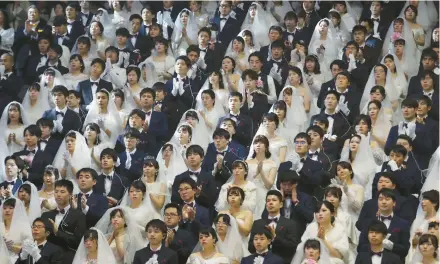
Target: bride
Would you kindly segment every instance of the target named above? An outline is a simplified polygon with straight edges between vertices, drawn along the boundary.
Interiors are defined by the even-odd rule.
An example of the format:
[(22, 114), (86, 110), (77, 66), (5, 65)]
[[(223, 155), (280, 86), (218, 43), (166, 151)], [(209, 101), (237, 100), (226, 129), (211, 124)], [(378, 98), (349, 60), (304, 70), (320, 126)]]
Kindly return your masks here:
[(224, 255), (218, 252), (216, 248), (216, 244), (218, 240), (217, 234), (213, 228), (206, 228), (199, 231), (199, 243), (202, 247), (197, 247), (189, 257), (187, 263), (188, 264), (231, 264), (230, 260)]
[(138, 229), (136, 222), (133, 218), (128, 208), (121, 206), (117, 206), (117, 207), (109, 209), (102, 217), (96, 225), (95, 227), (103, 233), (107, 237), (107, 241), (115, 257), (117, 264), (128, 263), (132, 262), (136, 251), (144, 247), (145, 243), (145, 239), (143, 239)]
[(101, 263), (112, 264), (116, 264), (116, 260), (109, 245), (108, 246), (107, 240), (101, 231), (93, 227), (85, 232), (77, 250), (74, 258), (72, 264), (96, 264)]
[(388, 69), (391, 75), (392, 80), (398, 96), (400, 98), (406, 98), (408, 90), (408, 84), (407, 80), (405, 76), (405, 73), (401, 65), (399, 60), (396, 55), (392, 54), (388, 54), (382, 59), (381, 63), (387, 66)]
[(24, 139), (24, 129), (28, 126), (29, 122), (27, 118), (27, 114), (24, 110), (23, 106), (15, 101), (10, 103), (5, 107), (0, 120), (0, 140), (3, 140), (7, 144), (7, 149), (1, 149), (0, 152), (2, 152), (5, 157), (14, 153), (22, 150), (25, 144)]
[(220, 71), (214, 71), (209, 75), (208, 79), (200, 90), (196, 98), (196, 109), (199, 110), (203, 108), (202, 96), (202, 92), (206, 90), (212, 90), (215, 94), (215, 101), (214, 108), (220, 110), (218, 108), (219, 106), (223, 108), (223, 111), (228, 111), (228, 106), (229, 90), (225, 86), (224, 81), (224, 77)]
[(23, 100), (23, 108), (28, 114), (29, 122), (34, 125), (37, 121), (37, 120), (41, 118), (44, 112), (50, 108), (48, 99), (49, 97), (47, 93), (47, 89), (41, 89), (40, 83), (34, 82), (28, 89), (25, 96)]
[(89, 153), (89, 149), (85, 139), (80, 133), (72, 130), (68, 132), (60, 146), (58, 151), (55, 156), (53, 164), (60, 172), (61, 178), (69, 180), (73, 182), (74, 188), (74, 193), (78, 193), (79, 191), (78, 185), (76, 179), (76, 174), (79, 169), (83, 168), (87, 168), (91, 166), (91, 156), (86, 153)]
[(158, 175), (156, 181), (164, 183), (167, 185), (167, 197), (171, 196), (172, 185), (174, 181), (174, 177), (188, 170), (184, 160), (182, 156), (179, 152), (177, 147), (174, 143), (168, 142), (161, 148), (156, 159), (159, 165), (159, 170)]
[(45, 93), (48, 99), (50, 108), (55, 108), (55, 103), (54, 103), (51, 91), (57, 85), (63, 85), (65, 84), (64, 79), (61, 73), (56, 69), (52, 67), (46, 69), (40, 79), (40, 86), (43, 91), (44, 95)]
[(251, 31), (257, 44), (261, 47), (266, 46), (270, 44), (269, 40), (267, 36), (267, 33), (272, 25), (278, 25), (278, 23), (274, 17), (269, 13), (264, 10), (262, 6), (259, 2), (253, 2), (251, 5), (242, 25), (241, 30), (247, 29)]
[(186, 50), (189, 46), (193, 44), (197, 44), (198, 30), (197, 24), (193, 12), (185, 8), (181, 11), (177, 17), (171, 39), (171, 45), (175, 58), (182, 55), (186, 55)]
[(309, 45), (308, 49), (309, 55), (314, 55), (318, 56), (319, 62), (323, 70), (324, 76), (330, 79), (331, 77), (331, 72), (329, 71), (331, 63), (338, 57), (339, 51), (342, 47), (342, 45), (340, 42), (332, 23), (329, 19), (325, 18), (320, 20), (316, 26)]
[(332, 263), (328, 249), (321, 239), (317, 238), (311, 238), (301, 243), (297, 247), (296, 252), (291, 264), (306, 264), (310, 263), (319, 264), (330, 264)]
[(110, 100), (110, 93), (106, 89), (102, 89), (96, 92), (96, 99), (94, 99), (90, 105), (90, 108), (84, 122), (85, 125), (84, 130), (89, 123), (95, 123), (99, 126), (102, 131), (103, 139), (108, 142), (109, 146), (114, 146), (117, 140), (117, 138), (122, 132), (122, 121), (120, 117), (119, 113), (113, 100)]
[[(191, 144), (195, 144), (199, 145), (206, 151), (207, 147), (211, 140), (205, 120), (200, 113), (193, 109), (190, 109), (183, 114), (179, 124), (180, 124), (178, 128), (174, 134), (176, 135), (181, 124), (185, 123), (191, 126), (192, 130)], [(179, 143), (175, 141), (179, 138), (173, 136), (172, 143)]]

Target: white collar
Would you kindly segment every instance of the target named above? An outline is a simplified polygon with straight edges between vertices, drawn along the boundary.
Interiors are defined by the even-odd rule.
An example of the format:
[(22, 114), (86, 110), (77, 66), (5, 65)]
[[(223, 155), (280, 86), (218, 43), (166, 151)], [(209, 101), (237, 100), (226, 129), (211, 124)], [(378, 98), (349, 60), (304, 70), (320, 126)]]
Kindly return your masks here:
[(130, 153), (128, 149), (126, 150), (127, 154), (131, 155), (135, 153), (136, 152), (136, 148), (134, 148)]
[(81, 192), (83, 195), (87, 195), (90, 196), (92, 194), (93, 190), (94, 189), (90, 190), (89, 192), (85, 193)]
[(63, 109), (58, 109), (60, 108), (56, 106), (55, 109), (57, 112), (63, 112), (61, 113), (65, 114), (68, 108), (67, 107), (66, 105)]
[(26, 150), (31, 151), (35, 150), (36, 153), (38, 150), (38, 145), (32, 150), (31, 150), (27, 147), (26, 146)]
[(98, 78), (98, 79), (94, 81), (90, 78), (90, 82), (95, 82), (99, 83), (100, 82), (100, 78)]
[[(379, 216), (388, 217), (388, 216), (386, 216), (380, 213)], [(391, 213), (389, 216), (391, 216), (391, 219), (394, 215), (394, 213)]]
[(191, 173), (200, 173), (201, 171), (201, 166), (200, 168), (194, 171), (190, 169), (187, 170)]
[(336, 91), (339, 93), (344, 94), (348, 92), (349, 90), (348, 86), (345, 90), (345, 91), (342, 92), (341, 90), (338, 89), (340, 88), (336, 87)]
[(324, 112), (325, 114), (330, 115), (334, 115), (338, 112), (335, 111), (334, 113), (329, 113), (327, 109), (325, 109)]
[(237, 112), (237, 114), (234, 114), (231, 110), (229, 113), (230, 115), (239, 116), (240, 115), (240, 111)]
[(220, 15), (220, 20), (222, 18), (226, 18), (226, 20), (229, 19), (230, 15), (229, 13), (228, 15), (224, 16)]
[(275, 218), (279, 220), (280, 218), (280, 213), (274, 217), (272, 217), (268, 216), (268, 219), (275, 219)]
[(113, 177), (114, 175), (114, 170), (111, 170), (113, 171), (108, 174), (104, 174), (106, 173), (102, 170), (102, 174), (106, 176), (110, 176)]
[(155, 250), (152, 249), (150, 244), (150, 250), (153, 251), (159, 251), (160, 250), (162, 245), (158, 245), (160, 246)]
[[(64, 215), (67, 213), (71, 206), (69, 205), (67, 205), (67, 206), (63, 208), (65, 212)], [(57, 205), (57, 209), (60, 210), (60, 209)], [(59, 214), (61, 214), (60, 212)]]
[(371, 18), (372, 19), (376, 19), (380, 20), (381, 19), (380, 15), (376, 17), (373, 16), (375, 15), (371, 15), (370, 19)]
[(264, 254), (270, 251), (267, 249), (261, 252), (256, 251), (256, 254)]

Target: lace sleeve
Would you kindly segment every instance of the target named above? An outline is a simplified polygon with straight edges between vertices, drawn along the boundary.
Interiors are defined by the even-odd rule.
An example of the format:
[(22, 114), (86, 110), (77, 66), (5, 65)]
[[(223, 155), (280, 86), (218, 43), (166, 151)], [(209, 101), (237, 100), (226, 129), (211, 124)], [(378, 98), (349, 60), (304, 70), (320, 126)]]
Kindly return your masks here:
[(241, 205), (242, 210), (249, 210), (252, 212), (254, 212), (256, 205), (256, 190), (255, 186), (250, 187), (244, 188), (245, 195), (245, 199), (242, 206)]
[[(229, 186), (228, 182), (221, 187), (220, 195), (219, 193), (218, 199), (215, 204), (215, 207), (218, 212), (222, 211), (226, 209), (227, 209), (227, 189)], [(244, 203), (245, 205), (247, 198), (247, 194)]]
[(364, 200), (364, 191), (362, 187), (360, 185), (358, 189), (356, 186), (356, 189), (348, 188), (348, 190), (346, 194), (348, 198), (349, 205), (353, 211), (358, 212), (359, 212), (362, 207)]
[(371, 148), (375, 163), (379, 166), (383, 164), (384, 161), (386, 161), (387, 157), (383, 150), (381, 148), (377, 147), (373, 147)]

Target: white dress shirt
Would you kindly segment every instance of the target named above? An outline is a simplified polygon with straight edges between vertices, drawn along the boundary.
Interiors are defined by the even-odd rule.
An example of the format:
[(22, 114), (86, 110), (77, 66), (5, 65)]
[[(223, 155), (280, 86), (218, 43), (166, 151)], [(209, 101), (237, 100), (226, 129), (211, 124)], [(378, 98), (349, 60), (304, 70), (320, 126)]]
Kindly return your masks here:
[[(220, 32), (222, 31), (226, 23), (229, 18), (229, 15), (225, 16), (220, 16)], [(227, 18), (225, 19), (221, 20), (223, 19), (221, 18)]]
[(57, 224), (58, 228), (64, 217), (68, 212), (70, 209), (70, 205), (69, 205), (64, 208), (65, 211), (64, 214), (61, 214), (59, 211), (55, 217), (55, 223)]

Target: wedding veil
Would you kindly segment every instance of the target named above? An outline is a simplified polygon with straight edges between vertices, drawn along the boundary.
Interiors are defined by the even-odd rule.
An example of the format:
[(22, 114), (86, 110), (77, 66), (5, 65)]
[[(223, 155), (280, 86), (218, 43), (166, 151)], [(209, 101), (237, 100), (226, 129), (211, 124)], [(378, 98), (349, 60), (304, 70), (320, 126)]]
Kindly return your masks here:
[[(22, 201), (14, 197), (7, 198), (9, 199), (15, 199), (16, 202), (9, 231), (8, 235), (8, 239), (14, 241), (15, 244), (20, 244), (26, 239), (32, 239), (31, 225), (29, 224), (29, 220), (27, 215), (26, 210)], [(0, 223), (3, 223), (3, 211), (4, 201), (1, 207), (0, 219)]]
[(309, 240), (315, 240), (319, 242), (320, 244), (320, 257), (318, 263), (319, 264), (326, 264), (333, 263), (331, 260), (329, 251), (328, 250), (327, 246), (323, 243), (321, 239), (317, 238), (313, 238), (302, 242), (297, 246), (295, 255), (292, 261), (291, 260), (291, 264), (299, 264), (303, 263), (304, 257), (304, 253), (305, 249), (304, 247), (305, 243)]
[[(97, 263), (116, 264), (116, 260), (104, 234), (98, 229), (92, 226), (91, 230), (95, 230), (98, 234), (97, 249)], [(85, 243), (84, 237), (83, 237), (76, 252), (74, 259), (72, 263), (75, 264), (81, 264), (88, 263), (87, 260), (87, 250), (84, 243)]]
[[(28, 181), (25, 181), (21, 186), (28, 184), (31, 188), (29, 211), (27, 214), (29, 220), (29, 224), (32, 225), (33, 221), (37, 218), (41, 216), (41, 205), (37, 188), (34, 184)], [(18, 200), (18, 191), (15, 195)]]

